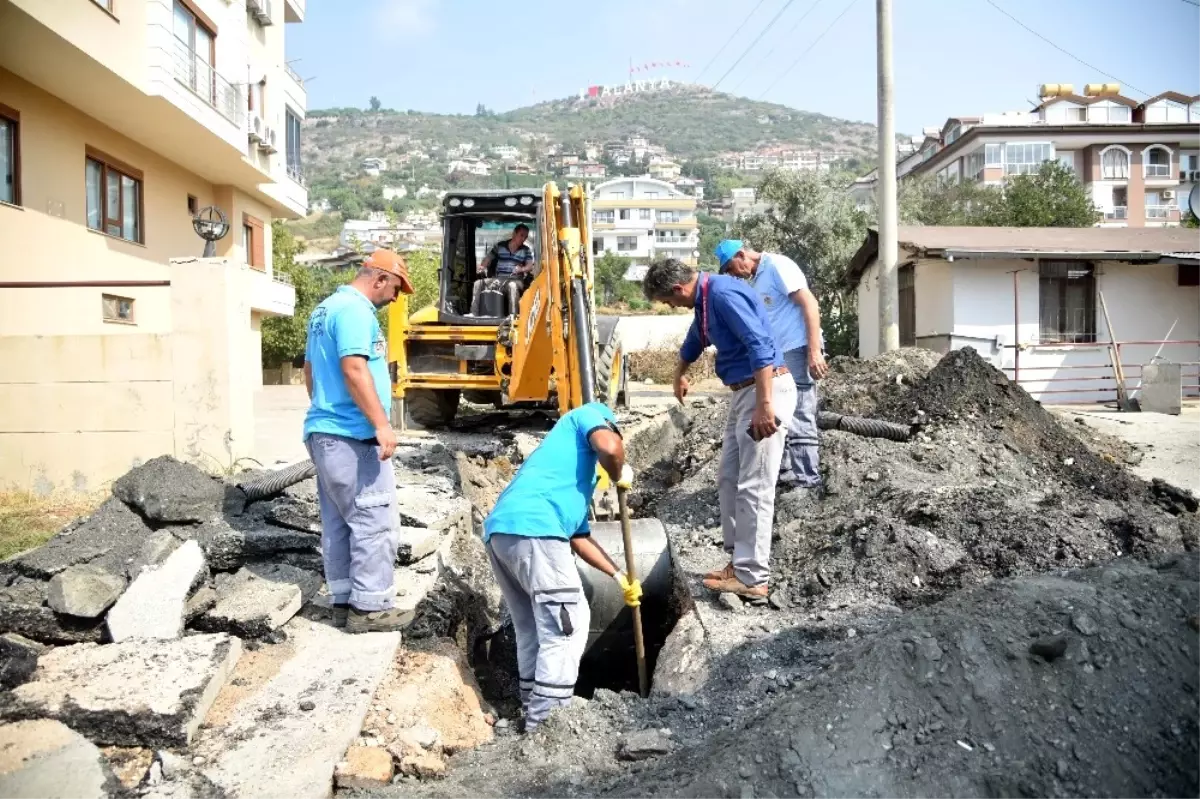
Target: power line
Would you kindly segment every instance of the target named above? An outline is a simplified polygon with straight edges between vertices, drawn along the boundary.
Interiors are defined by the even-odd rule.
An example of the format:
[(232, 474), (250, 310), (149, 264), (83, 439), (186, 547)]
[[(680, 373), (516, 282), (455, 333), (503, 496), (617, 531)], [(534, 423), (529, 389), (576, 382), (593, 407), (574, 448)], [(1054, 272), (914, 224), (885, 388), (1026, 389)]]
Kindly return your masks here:
[(984, 0), (990, 5), (1021, 27), (1077, 62), (1145, 96), (1149, 96), (1148, 93), (1085, 61), (1031, 28), (1015, 17), (992, 0)]
[(741, 62), (748, 53), (753, 49), (757, 42), (763, 35), (796, 0), (788, 0), (784, 5), (759, 33), (758, 35), (754, 37), (738, 58), (712, 87), (714, 91), (720, 84)]
[(1197, 0), (1183, 0), (1183, 2), (1187, 3), (1194, 6), (1200, 7), (1200, 2), (1197, 2)]
[(766, 0), (760, 0), (758, 2), (737, 28), (714, 55), (697, 76), (696, 80), (698, 83), (700, 78), (707, 71), (724, 50), (744, 27), (749, 20), (763, 4)]
[(800, 62), (849, 11), (856, 4), (857, 0), (851, 0), (843, 10), (830, 24), (792, 63), (788, 68), (778, 75), (774, 81), (761, 93), (758, 99), (762, 100), (768, 92)]
[[(809, 8), (796, 22), (782, 38), (786, 40), (800, 25), (823, 0), (817, 0)], [(759, 60), (756, 66), (765, 63), (770, 57), (778, 45), (778, 40), (775, 46), (774, 44), (763, 58)], [(734, 94), (740, 86), (744, 84), (746, 79), (754, 70), (752, 69), (729, 91)]]

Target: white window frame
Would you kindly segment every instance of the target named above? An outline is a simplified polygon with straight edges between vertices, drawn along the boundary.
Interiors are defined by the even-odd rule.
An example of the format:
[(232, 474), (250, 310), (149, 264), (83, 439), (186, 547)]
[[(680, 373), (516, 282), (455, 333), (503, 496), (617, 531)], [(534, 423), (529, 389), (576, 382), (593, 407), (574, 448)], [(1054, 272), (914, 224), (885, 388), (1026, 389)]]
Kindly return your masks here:
[[(1172, 165), (1174, 162), (1173, 151), (1165, 145), (1161, 144), (1152, 144), (1145, 147), (1142, 152), (1143, 177), (1146, 179), (1153, 179), (1157, 180), (1166, 179), (1170, 179), (1172, 175)], [(1167, 156), (1166, 171), (1161, 174), (1150, 174), (1151, 165), (1149, 161), (1150, 153), (1155, 150), (1160, 150), (1165, 152)], [(1162, 165), (1153, 165), (1157, 170)]]
[[(1120, 145), (1111, 145), (1100, 151), (1101, 180), (1128, 180), (1132, 162), (1132, 153), (1130, 149)], [(1124, 153), (1126, 157), (1126, 175), (1123, 177), (1110, 177), (1105, 174), (1104, 158), (1107, 153), (1114, 150), (1116, 150)]]
[(1078, 175), (1075, 160), (1075, 151), (1072, 150), (1060, 151), (1056, 149), (1055, 154), (1055, 159), (1065, 167), (1071, 170), (1074, 174)]
[[(1005, 145), (1003, 142), (985, 144), (984, 151), (984, 164), (985, 168), (1003, 167), (1004, 163)], [(994, 151), (998, 154), (994, 160), (992, 158), (992, 148), (998, 148)]]
[[(1040, 169), (1042, 164), (1056, 159), (1056, 149), (1052, 141), (1015, 141), (1005, 143), (1003, 152), (1004, 164), (1004, 173), (1006, 177), (1021, 174), (1036, 174)], [(1008, 158), (1010, 147), (1020, 147), (1023, 151), (1027, 148), (1041, 147), (1048, 148), (1048, 156), (1036, 161), (1031, 160), (1011, 161)], [(1024, 158), (1024, 151), (1021, 157)]]

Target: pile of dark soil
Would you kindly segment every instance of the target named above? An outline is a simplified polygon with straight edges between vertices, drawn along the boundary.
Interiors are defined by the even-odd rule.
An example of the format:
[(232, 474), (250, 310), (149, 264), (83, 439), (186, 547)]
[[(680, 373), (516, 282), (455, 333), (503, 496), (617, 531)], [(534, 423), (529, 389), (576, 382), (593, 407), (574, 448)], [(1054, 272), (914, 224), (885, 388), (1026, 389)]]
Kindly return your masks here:
[(877, 408), (907, 394), (912, 386), (936, 366), (941, 356), (934, 351), (922, 348), (903, 348), (896, 351), (883, 353), (872, 359), (860, 359), (844, 356), (833, 357), (829, 362), (830, 372), (819, 384), (820, 405), (822, 410), (831, 410), (845, 415), (876, 417)]
[[(995, 578), (1092, 565), (1126, 554), (1144, 557), (1196, 547), (1198, 527), (1195, 499), (1165, 484), (1144, 482), (1111, 458), (1098, 455), (1070, 429), (970, 349), (952, 352), (905, 390), (881, 389), (878, 374), (889, 374), (894, 366), (858, 370), (875, 389), (873, 416), (921, 425), (913, 441), (898, 443), (835, 431), (822, 433), (823, 491), (779, 493), (776, 503), (776, 541), (773, 548), (773, 590), (790, 603), (818, 611), (842, 607), (903, 606), (931, 601), (959, 589)], [(646, 508), (676, 528), (676, 547), (683, 550), (720, 545), (716, 480), (725, 404), (698, 408), (681, 450), (669, 465), (647, 482), (653, 494), (658, 479), (671, 487), (645, 500)], [(862, 412), (867, 407), (852, 397), (850, 405), (835, 405), (834, 410)], [(834, 399), (851, 395), (835, 386)]]
[(884, 633), (846, 645), (822, 673), (705, 744), (668, 755), (646, 771), (622, 780), (611, 793), (632, 796), (1195, 796), (1200, 788), (1198, 727), (1197, 558), (1190, 554), (1166, 558), (1149, 565), (1126, 560), (1101, 569), (999, 582), (900, 617)]

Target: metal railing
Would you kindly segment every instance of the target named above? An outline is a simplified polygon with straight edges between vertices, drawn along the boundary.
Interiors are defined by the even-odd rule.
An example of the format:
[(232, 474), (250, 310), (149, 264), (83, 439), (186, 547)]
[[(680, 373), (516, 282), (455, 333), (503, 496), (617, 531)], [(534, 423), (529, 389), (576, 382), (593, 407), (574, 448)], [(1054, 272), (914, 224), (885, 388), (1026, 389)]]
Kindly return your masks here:
[[(1046, 395), (1102, 394), (1115, 396), (1117, 392), (1117, 380), (1113, 370), (1113, 358), (1108, 352), (1113, 342), (1096, 342), (1099, 346), (1085, 362), (1032, 365), (1022, 362), (1017, 365), (1003, 368), (1017, 383), (1028, 390), (1031, 385), (1044, 385), (1041, 389), (1034, 388), (1030, 393), (1039, 401)], [(1141, 374), (1144, 364), (1158, 360), (1157, 356), (1165, 346), (1183, 346), (1200, 354), (1200, 340), (1180, 340), (1163, 339), (1116, 341), (1116, 345), (1126, 352), (1137, 348), (1137, 363), (1123, 356), (1120, 361), (1125, 374), (1127, 391), (1134, 394), (1141, 389)], [(1175, 360), (1180, 364), (1183, 379), (1181, 388), (1184, 398), (1200, 397), (1200, 360)], [(1034, 345), (1021, 345), (1021, 348), (1043, 353), (1079, 351), (1072, 344), (1038, 344)], [(1055, 402), (1069, 402), (1072, 398), (1066, 397)], [(1014, 349), (1013, 345), (1005, 344), (1003, 349)], [(1072, 387), (1061, 388), (1064, 383)]]
[(1149, 178), (1169, 178), (1171, 175), (1171, 164), (1159, 164), (1147, 163), (1145, 167), (1144, 177)]
[(276, 271), (272, 271), (271, 278), (273, 282), (290, 286), (294, 285), (291, 277), (287, 274)]
[(1146, 219), (1168, 219), (1171, 206), (1162, 205), (1146, 205)]
[(1127, 220), (1127, 206), (1117, 206), (1104, 212), (1104, 218), (1107, 220)]
[(174, 44), (169, 52), (172, 62), (172, 72), (176, 80), (233, 124), (241, 126), (242, 122), (243, 97), (241, 87), (232, 83), (218, 73), (215, 68), (206, 62), (184, 42), (174, 38)]
[(304, 82), (298, 73), (297, 73), (285, 62), (283, 66), (286, 74), (290, 77), (302, 88), (304, 88)]
[(286, 169), (288, 177), (301, 186), (306, 186), (306, 180), (302, 166), (292, 163), (288, 163)]

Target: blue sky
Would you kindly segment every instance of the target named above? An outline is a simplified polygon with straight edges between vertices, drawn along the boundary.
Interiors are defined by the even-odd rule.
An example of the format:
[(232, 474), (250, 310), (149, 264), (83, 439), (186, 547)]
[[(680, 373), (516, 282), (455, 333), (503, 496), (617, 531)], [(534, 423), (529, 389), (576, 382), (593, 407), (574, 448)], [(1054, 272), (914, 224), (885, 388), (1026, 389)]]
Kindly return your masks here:
[[(306, 23), (288, 26), (288, 61), (308, 81), (309, 107), (365, 106), (373, 94), (388, 108), (471, 114), (479, 102), (499, 111), (574, 94), (583, 86), (623, 82), (631, 64), (682, 61), (691, 68), (659, 69), (649, 74), (717, 86), (721, 90), (852, 120), (875, 121), (875, 0), (636, 0), (581, 4), (532, 0), (307, 0)], [(1167, 89), (1200, 94), (1200, 8), (1184, 0), (992, 0), (1008, 13), (1098, 69), (1087, 68), (1018, 26), (985, 0), (894, 0), (894, 21), (897, 129), (914, 134), (951, 116), (1026, 108), (1040, 82), (1084, 83), (1110, 80), (1097, 69), (1118, 77), (1127, 95), (1140, 99)], [(758, 7), (724, 51), (717, 52), (757, 3)]]

